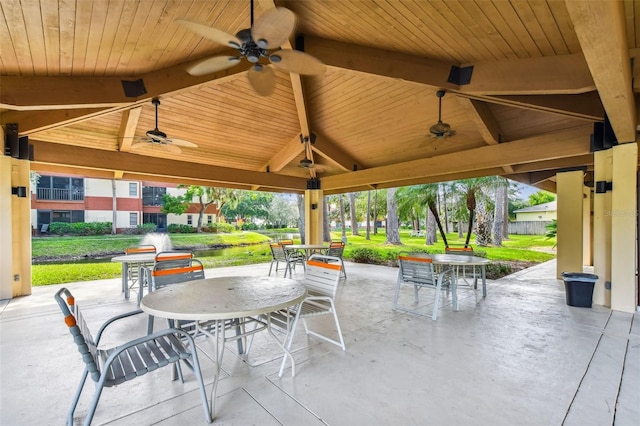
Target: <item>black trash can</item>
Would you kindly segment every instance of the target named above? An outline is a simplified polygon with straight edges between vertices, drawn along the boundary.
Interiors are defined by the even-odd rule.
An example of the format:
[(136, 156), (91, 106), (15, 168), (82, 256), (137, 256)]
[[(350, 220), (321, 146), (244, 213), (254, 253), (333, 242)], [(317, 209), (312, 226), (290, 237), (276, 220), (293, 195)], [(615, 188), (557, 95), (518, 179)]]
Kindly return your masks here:
[(573, 272), (561, 272), (564, 281), (566, 296), (566, 301), (567, 305), (577, 307), (591, 307), (592, 305), (593, 293), (594, 285), (598, 278), (598, 276), (593, 274)]

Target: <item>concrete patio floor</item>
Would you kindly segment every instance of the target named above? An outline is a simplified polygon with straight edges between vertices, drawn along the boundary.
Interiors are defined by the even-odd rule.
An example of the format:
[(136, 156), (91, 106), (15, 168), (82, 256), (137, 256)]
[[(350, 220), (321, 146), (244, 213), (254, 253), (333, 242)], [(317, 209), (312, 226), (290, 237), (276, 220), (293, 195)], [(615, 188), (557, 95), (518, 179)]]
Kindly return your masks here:
[[(346, 263), (348, 279), (341, 282), (337, 300), (347, 351), (298, 331), (293, 347), (297, 366), (295, 379), (287, 368), (282, 378), (277, 377), (281, 356), (266, 333), (258, 333), (247, 361), (237, 355), (235, 344), (227, 344), (216, 405), (218, 425), (562, 425), (640, 425), (640, 315), (617, 312), (595, 304), (592, 309), (566, 306), (563, 283), (555, 279), (554, 260), (488, 283), (488, 297), (476, 303), (473, 289), (459, 289), (459, 312), (453, 312), (448, 298), (436, 319), (391, 310), (397, 268)], [(64, 425), (67, 411), (84, 366), (52, 295), (62, 286), (34, 287), (32, 296), (0, 301), (0, 425)], [(187, 371), (184, 383), (171, 382), (168, 368), (103, 391), (93, 424), (134, 425), (182, 425), (205, 424), (194, 375)], [(123, 301), (119, 279), (67, 284), (95, 331), (107, 317), (136, 308), (135, 300)], [(145, 333), (146, 316), (138, 315), (106, 337), (106, 346)], [(269, 264), (206, 270), (207, 276), (267, 275)], [(93, 383), (88, 383), (76, 411), (76, 424), (83, 419), (93, 392)], [(204, 376), (210, 393), (213, 364), (202, 356)], [(430, 313), (432, 293), (424, 289), (419, 312)], [(330, 318), (317, 319), (316, 327), (332, 329)], [(411, 290), (407, 285), (400, 297), (411, 304)]]

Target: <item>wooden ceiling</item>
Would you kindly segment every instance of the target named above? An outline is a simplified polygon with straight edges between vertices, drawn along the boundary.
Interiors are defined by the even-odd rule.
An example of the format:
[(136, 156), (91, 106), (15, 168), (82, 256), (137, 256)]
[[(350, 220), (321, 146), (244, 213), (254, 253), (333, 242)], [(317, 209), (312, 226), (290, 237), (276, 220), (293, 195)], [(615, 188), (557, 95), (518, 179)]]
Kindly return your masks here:
[[(375, 0), (283, 1), (255, 0), (255, 18), (275, 6), (287, 7), (297, 15), (296, 36), (282, 48), (298, 47), (327, 65), (320, 76), (302, 76), (277, 70), (274, 94), (260, 97), (248, 83), (246, 58), (237, 66), (207, 76), (190, 76), (186, 66), (209, 56), (234, 54), (235, 50), (212, 43), (175, 22), (179, 19), (196, 21), (232, 34), (250, 26), (250, 1), (158, 0), (78, 0), (0, 0), (0, 123), (15, 123), (34, 146), (33, 171), (79, 173), (95, 177), (160, 180), (273, 191), (302, 192), (311, 176), (318, 177), (326, 194), (498, 174), (553, 191), (556, 170), (571, 167), (593, 167), (590, 140), (594, 121), (602, 121), (606, 110), (619, 143), (636, 142), (636, 94), (640, 89), (633, 62), (640, 42), (640, 1), (439, 1)], [(188, 140), (198, 145), (176, 154), (158, 148), (131, 151), (131, 144), (155, 126), (153, 97), (160, 97), (158, 127), (170, 137)], [(428, 128), (438, 120), (438, 89), (447, 91), (442, 100), (442, 118), (457, 134), (446, 138), (432, 138)], [(313, 170), (298, 166), (305, 153), (300, 139), (312, 135)], [(453, 67), (473, 67), (470, 83), (450, 82), (449, 75)], [(146, 94), (127, 98), (121, 82), (142, 79)]]

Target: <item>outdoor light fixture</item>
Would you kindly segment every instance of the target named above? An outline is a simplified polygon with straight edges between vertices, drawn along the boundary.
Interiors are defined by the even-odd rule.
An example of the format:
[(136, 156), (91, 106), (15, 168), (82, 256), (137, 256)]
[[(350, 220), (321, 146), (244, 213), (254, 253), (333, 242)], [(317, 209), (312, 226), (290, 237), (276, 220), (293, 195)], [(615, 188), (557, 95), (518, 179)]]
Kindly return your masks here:
[(16, 187), (12, 187), (12, 195), (16, 195), (21, 198), (23, 198), (27, 196), (26, 193), (26, 187), (24, 186), (20, 186)]
[(595, 193), (605, 193), (612, 190), (612, 182), (601, 181), (597, 181), (595, 185)]

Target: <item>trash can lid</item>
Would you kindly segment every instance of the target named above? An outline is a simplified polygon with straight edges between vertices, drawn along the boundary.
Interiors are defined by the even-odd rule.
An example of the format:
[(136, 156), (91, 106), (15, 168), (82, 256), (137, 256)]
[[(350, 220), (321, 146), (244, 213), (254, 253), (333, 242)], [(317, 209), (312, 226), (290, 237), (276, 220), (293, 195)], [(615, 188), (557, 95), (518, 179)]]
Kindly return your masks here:
[(597, 281), (599, 277), (597, 275), (593, 274), (577, 272), (562, 272), (561, 275), (565, 280), (576, 281), (581, 281), (588, 282)]

